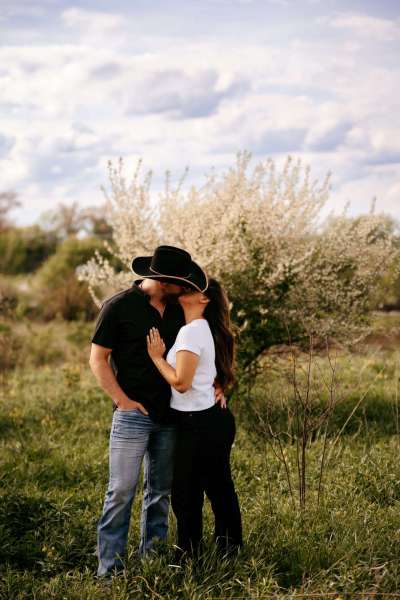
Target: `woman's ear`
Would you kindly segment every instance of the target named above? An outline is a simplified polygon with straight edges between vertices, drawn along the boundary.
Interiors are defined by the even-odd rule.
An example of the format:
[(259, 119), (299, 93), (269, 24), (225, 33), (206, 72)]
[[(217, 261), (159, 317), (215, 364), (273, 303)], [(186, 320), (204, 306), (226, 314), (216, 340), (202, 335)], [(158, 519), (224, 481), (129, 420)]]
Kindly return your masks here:
[(200, 303), (203, 304), (207, 304), (211, 301), (210, 300), (207, 296), (206, 297), (203, 293), (202, 296), (200, 299)]

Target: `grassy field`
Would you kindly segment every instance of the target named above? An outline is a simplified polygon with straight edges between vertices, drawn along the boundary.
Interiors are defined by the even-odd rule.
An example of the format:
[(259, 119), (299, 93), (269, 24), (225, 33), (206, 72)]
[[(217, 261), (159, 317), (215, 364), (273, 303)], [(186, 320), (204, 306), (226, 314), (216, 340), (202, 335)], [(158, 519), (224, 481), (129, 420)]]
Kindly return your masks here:
[[(280, 354), (267, 357), (263, 371), (235, 403), (238, 431), (232, 458), (233, 470), (243, 512), (245, 547), (235, 561), (217, 560), (211, 546), (199, 565), (172, 566), (172, 552), (143, 561), (136, 559), (140, 497), (135, 500), (126, 573), (108, 587), (94, 578), (96, 566), (95, 547), (96, 523), (100, 514), (107, 481), (107, 447), (111, 416), (110, 402), (97, 388), (86, 366), (86, 349), (82, 347), (87, 331), (80, 334), (77, 325), (59, 335), (69, 349), (63, 356), (51, 353), (58, 332), (54, 325), (47, 326), (47, 342), (33, 339), (24, 364), (2, 375), (0, 406), (0, 598), (17, 600), (86, 599), (130, 599), (293, 598), (297, 597), (346, 598), (380, 598), (400, 591), (400, 475), (398, 423), (398, 397), (400, 353), (396, 349), (398, 319), (393, 320), (389, 328), (378, 320), (372, 343), (351, 354), (341, 349), (337, 356), (337, 406), (325, 428), (315, 428), (307, 445), (307, 496), (304, 510), (300, 510), (297, 493), (296, 443), (290, 435), (292, 428), (286, 405), (292, 394), (286, 375), (291, 357)], [(329, 377), (330, 367), (326, 356), (320, 355), (312, 386), (316, 408), (327, 399), (323, 382)], [(265, 405), (272, 407), (274, 431), (279, 433), (285, 463), (276, 455), (263, 423)], [(322, 491), (317, 502), (317, 492), (324, 441), (330, 458), (324, 469)], [(211, 538), (212, 520), (208, 505), (206, 509), (206, 537)], [(45, 345), (50, 353), (45, 362), (37, 359)], [(174, 520), (171, 514), (171, 546), (174, 540)], [(287, 470), (293, 486), (293, 498), (289, 490)], [(307, 356), (298, 358), (306, 364)]]

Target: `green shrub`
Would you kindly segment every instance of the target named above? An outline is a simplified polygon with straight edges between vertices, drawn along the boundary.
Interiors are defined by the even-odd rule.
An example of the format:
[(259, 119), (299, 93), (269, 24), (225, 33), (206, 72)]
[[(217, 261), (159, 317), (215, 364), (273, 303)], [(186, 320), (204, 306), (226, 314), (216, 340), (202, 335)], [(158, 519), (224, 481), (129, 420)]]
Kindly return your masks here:
[(35, 288), (35, 275), (29, 274), (17, 275), (19, 276), (4, 275), (0, 277), (0, 318), (19, 321), (25, 318), (34, 319), (40, 318), (42, 314), (42, 302), (39, 302)]
[(47, 232), (35, 225), (30, 227), (18, 228), (10, 228), (0, 233), (0, 272), (7, 274), (12, 274), (27, 273), (35, 271), (44, 261), (49, 256), (55, 252), (57, 244), (56, 236), (51, 232)]
[[(75, 321), (71, 322), (57, 320), (47, 323), (25, 320), (12, 319), (8, 320), (0, 320), (0, 374), (18, 368), (33, 368), (44, 367), (52, 370), (61, 368), (64, 363), (68, 362), (76, 367), (84, 365), (86, 369), (90, 351), (90, 341), (93, 330), (93, 323)], [(75, 374), (68, 371), (66, 375), (66, 385), (74, 378)]]
[(5, 318), (12, 317), (14, 314), (18, 304), (18, 294), (15, 286), (6, 279), (1, 278), (0, 283), (0, 317)]
[(17, 365), (19, 352), (22, 345), (22, 340), (14, 332), (10, 324), (0, 322), (0, 372), (3, 372), (7, 370), (12, 369)]
[(80, 239), (72, 237), (64, 241), (58, 248), (55, 254), (47, 260), (38, 273), (38, 277), (40, 288), (39, 296), (43, 304), (43, 315), (45, 319), (52, 319), (59, 316), (67, 320), (86, 319), (91, 319), (95, 317), (98, 311), (89, 293), (86, 285), (78, 280), (75, 273), (77, 267), (91, 257), (95, 251), (106, 254), (102, 241), (91, 237)]

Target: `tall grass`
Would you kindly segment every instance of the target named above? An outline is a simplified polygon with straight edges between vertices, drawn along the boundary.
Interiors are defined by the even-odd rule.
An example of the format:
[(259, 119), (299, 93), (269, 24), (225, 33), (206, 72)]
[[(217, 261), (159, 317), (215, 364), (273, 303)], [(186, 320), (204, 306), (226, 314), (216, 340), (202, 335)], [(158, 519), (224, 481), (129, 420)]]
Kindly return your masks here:
[[(251, 406), (261, 407), (266, 396), (276, 398), (276, 419), (286, 426), (285, 406), (281, 401), (289, 391), (281, 376), (283, 358), (272, 361), (260, 376), (250, 398), (243, 396), (236, 407), (238, 431), (232, 457), (234, 475), (243, 513), (245, 545), (240, 555), (233, 561), (217, 559), (212, 548), (212, 514), (206, 505), (205, 534), (210, 543), (202, 561), (182, 567), (173, 564), (174, 519), (171, 514), (170, 550), (141, 562), (137, 557), (140, 498), (134, 504), (126, 573), (107, 586), (94, 578), (96, 567), (95, 547), (96, 523), (100, 514), (107, 481), (108, 439), (111, 417), (110, 402), (98, 389), (83, 361), (40, 367), (34, 365), (14, 370), (4, 376), (0, 400), (0, 598), (42, 600), (112, 598), (116, 600), (136, 599), (287, 598), (317, 594), (324, 598), (353, 597), (396, 592), (400, 589), (400, 484), (399, 443), (396, 427), (396, 354), (380, 353), (360, 355), (341, 354), (342, 385), (349, 392), (330, 422), (330, 436), (341, 430), (365, 386), (371, 385), (362, 403), (349, 420), (333, 450), (324, 478), (323, 502), (317, 503), (318, 459), (322, 451), (323, 437), (317, 435), (308, 442), (310, 490), (305, 510), (300, 511), (291, 501), (283, 465), (275, 457), (252, 415)], [(295, 446), (289, 438), (283, 445), (288, 465), (295, 465)]]

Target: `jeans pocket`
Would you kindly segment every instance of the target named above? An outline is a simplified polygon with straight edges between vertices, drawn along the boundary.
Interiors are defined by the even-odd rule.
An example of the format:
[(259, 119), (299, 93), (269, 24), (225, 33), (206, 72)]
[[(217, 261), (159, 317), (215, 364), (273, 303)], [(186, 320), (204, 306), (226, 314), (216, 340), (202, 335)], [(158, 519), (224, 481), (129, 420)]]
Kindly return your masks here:
[(153, 428), (153, 426), (149, 418), (142, 414), (139, 410), (133, 409), (127, 410), (115, 410), (113, 420), (111, 438), (114, 439), (124, 439), (141, 437), (150, 433)]

